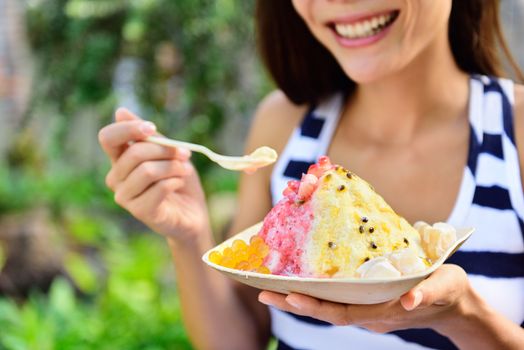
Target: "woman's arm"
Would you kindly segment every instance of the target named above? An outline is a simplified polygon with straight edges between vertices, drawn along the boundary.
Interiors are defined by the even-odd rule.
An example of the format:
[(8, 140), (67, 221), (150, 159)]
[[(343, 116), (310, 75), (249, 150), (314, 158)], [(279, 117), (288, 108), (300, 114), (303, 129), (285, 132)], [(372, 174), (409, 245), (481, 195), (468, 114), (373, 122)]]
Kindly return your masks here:
[[(156, 232), (166, 237), (174, 259), (183, 316), (187, 331), (195, 347), (199, 349), (264, 349), (269, 338), (269, 316), (266, 308), (258, 303), (251, 290), (239, 287), (230, 280), (203, 264), (201, 260), (202, 254), (215, 245), (209, 223), (204, 195), (197, 175), (184, 152), (141, 141), (154, 132), (149, 125), (122, 108), (116, 113), (117, 122), (102, 129), (99, 135), (100, 143), (112, 161), (112, 167), (106, 179), (107, 184), (115, 193), (115, 201)], [(278, 94), (273, 94), (260, 105), (247, 144), (248, 151), (264, 144), (279, 150), (289, 135), (275, 130), (275, 125), (285, 126), (293, 120), (287, 113), (296, 109)], [(261, 220), (270, 208), (270, 198), (268, 188), (270, 170), (268, 167), (250, 176), (241, 175), (239, 201), (232, 231), (236, 232)]]
[(447, 336), (461, 349), (469, 349), (473, 350), (482, 349), (522, 349), (524, 342), (524, 329), (511, 321), (496, 311), (490, 306), (470, 287), (465, 302), (461, 305), (461, 309), (456, 321), (451, 320), (435, 329)]
[(115, 201), (138, 219), (145, 223), (154, 231), (166, 237), (173, 252), (177, 273), (177, 284), (179, 288), (184, 320), (186, 324), (188, 333), (195, 346), (200, 349), (256, 349), (255, 331), (251, 326), (250, 317), (241, 306), (229, 282), (221, 276), (204, 267), (200, 258), (203, 253), (214, 245), (209, 225), (205, 197), (195, 170), (189, 161), (189, 152), (178, 149), (167, 148), (143, 141), (147, 136), (154, 134), (155, 130), (152, 124), (141, 120), (127, 110), (119, 109), (116, 113), (116, 122), (103, 128), (98, 135), (102, 147), (111, 160), (112, 166), (106, 178), (107, 185), (115, 194)]

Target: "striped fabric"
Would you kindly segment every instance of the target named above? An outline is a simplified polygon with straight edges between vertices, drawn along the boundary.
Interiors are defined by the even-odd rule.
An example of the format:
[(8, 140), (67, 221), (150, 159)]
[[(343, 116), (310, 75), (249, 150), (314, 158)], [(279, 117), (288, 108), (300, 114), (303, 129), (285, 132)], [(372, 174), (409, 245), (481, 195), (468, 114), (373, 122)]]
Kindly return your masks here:
[[(473, 75), (470, 81), (470, 100), (469, 105), (470, 139), (468, 160), (464, 170), (460, 191), (448, 222), (457, 227), (476, 227), (475, 234), (447, 261), (464, 267), (473, 286), (489, 304), (512, 321), (524, 327), (524, 199), (520, 175), (519, 164), (513, 129), (513, 107), (514, 102), (513, 83), (508, 80)], [(387, 334), (377, 334), (352, 326), (340, 327), (310, 318), (295, 315), (271, 308), (273, 334), (279, 341), (279, 350), (300, 349), (457, 349), (449, 339), (429, 329), (415, 329), (398, 331)], [(282, 198), (282, 191), (289, 180), (298, 179), (319, 156), (326, 153), (338, 121), (343, 101), (342, 95), (336, 95), (315, 108), (311, 108), (306, 114), (300, 126), (296, 128), (275, 167), (271, 180), (273, 204)]]

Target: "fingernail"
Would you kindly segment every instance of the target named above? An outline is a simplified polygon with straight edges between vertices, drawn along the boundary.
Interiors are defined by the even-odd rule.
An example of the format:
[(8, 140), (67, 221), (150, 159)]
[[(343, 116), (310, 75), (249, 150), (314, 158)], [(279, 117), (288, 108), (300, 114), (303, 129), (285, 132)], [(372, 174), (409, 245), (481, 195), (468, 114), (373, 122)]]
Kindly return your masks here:
[(189, 162), (185, 162), (184, 161), (183, 166), (186, 171), (188, 171), (192, 170), (192, 166)]
[(153, 135), (156, 131), (157, 130), (155, 124), (151, 123), (153, 122), (146, 121), (141, 124), (139, 128), (142, 133), (149, 136), (149, 135)]
[(177, 148), (177, 150), (179, 154), (179, 156), (185, 159), (188, 159), (191, 155), (191, 151), (187, 149), (183, 148)]
[(295, 308), (300, 310), (301, 309), (301, 305), (300, 305), (294, 301), (290, 298), (286, 298), (286, 302)]
[(265, 295), (259, 295), (258, 300), (260, 302), (266, 305), (271, 305), (269, 306), (273, 305), (267, 300), (266, 299), (264, 296)]
[(414, 309), (419, 306), (422, 300), (423, 296), (422, 292), (420, 291), (416, 291), (414, 294), (414, 300), (412, 309)]

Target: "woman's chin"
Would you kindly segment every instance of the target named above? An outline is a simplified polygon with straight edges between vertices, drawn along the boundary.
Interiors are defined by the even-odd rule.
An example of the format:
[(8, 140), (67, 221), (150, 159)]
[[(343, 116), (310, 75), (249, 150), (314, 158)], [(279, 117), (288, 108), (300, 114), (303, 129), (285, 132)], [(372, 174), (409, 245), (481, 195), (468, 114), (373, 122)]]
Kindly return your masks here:
[(377, 64), (373, 64), (369, 62), (364, 62), (360, 64), (344, 65), (343, 64), (342, 69), (351, 80), (358, 84), (367, 84), (379, 81), (392, 74), (392, 69)]
[(358, 85), (364, 85), (372, 83), (377, 81), (380, 79), (375, 79), (371, 77), (358, 77), (356, 78), (352, 78), (352, 82), (353, 81)]
[(359, 72), (354, 74), (350, 74), (346, 73), (350, 78), (354, 82), (359, 85), (363, 85), (373, 83), (380, 80), (384, 76), (382, 75), (378, 75), (374, 72), (369, 72), (371, 73), (367, 74), (364, 72)]

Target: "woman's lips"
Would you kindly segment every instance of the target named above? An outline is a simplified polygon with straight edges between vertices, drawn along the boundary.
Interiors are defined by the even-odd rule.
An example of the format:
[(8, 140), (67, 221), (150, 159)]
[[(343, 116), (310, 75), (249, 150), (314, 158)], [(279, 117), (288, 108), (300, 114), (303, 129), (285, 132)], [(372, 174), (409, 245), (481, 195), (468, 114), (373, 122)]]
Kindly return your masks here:
[(392, 25), (398, 17), (400, 12), (398, 9), (385, 12), (379, 13), (373, 15), (361, 16), (357, 18), (350, 18), (340, 19), (330, 22), (328, 25), (333, 32), (338, 42), (345, 47), (355, 47), (368, 45), (377, 41), (384, 37), (389, 31)]

